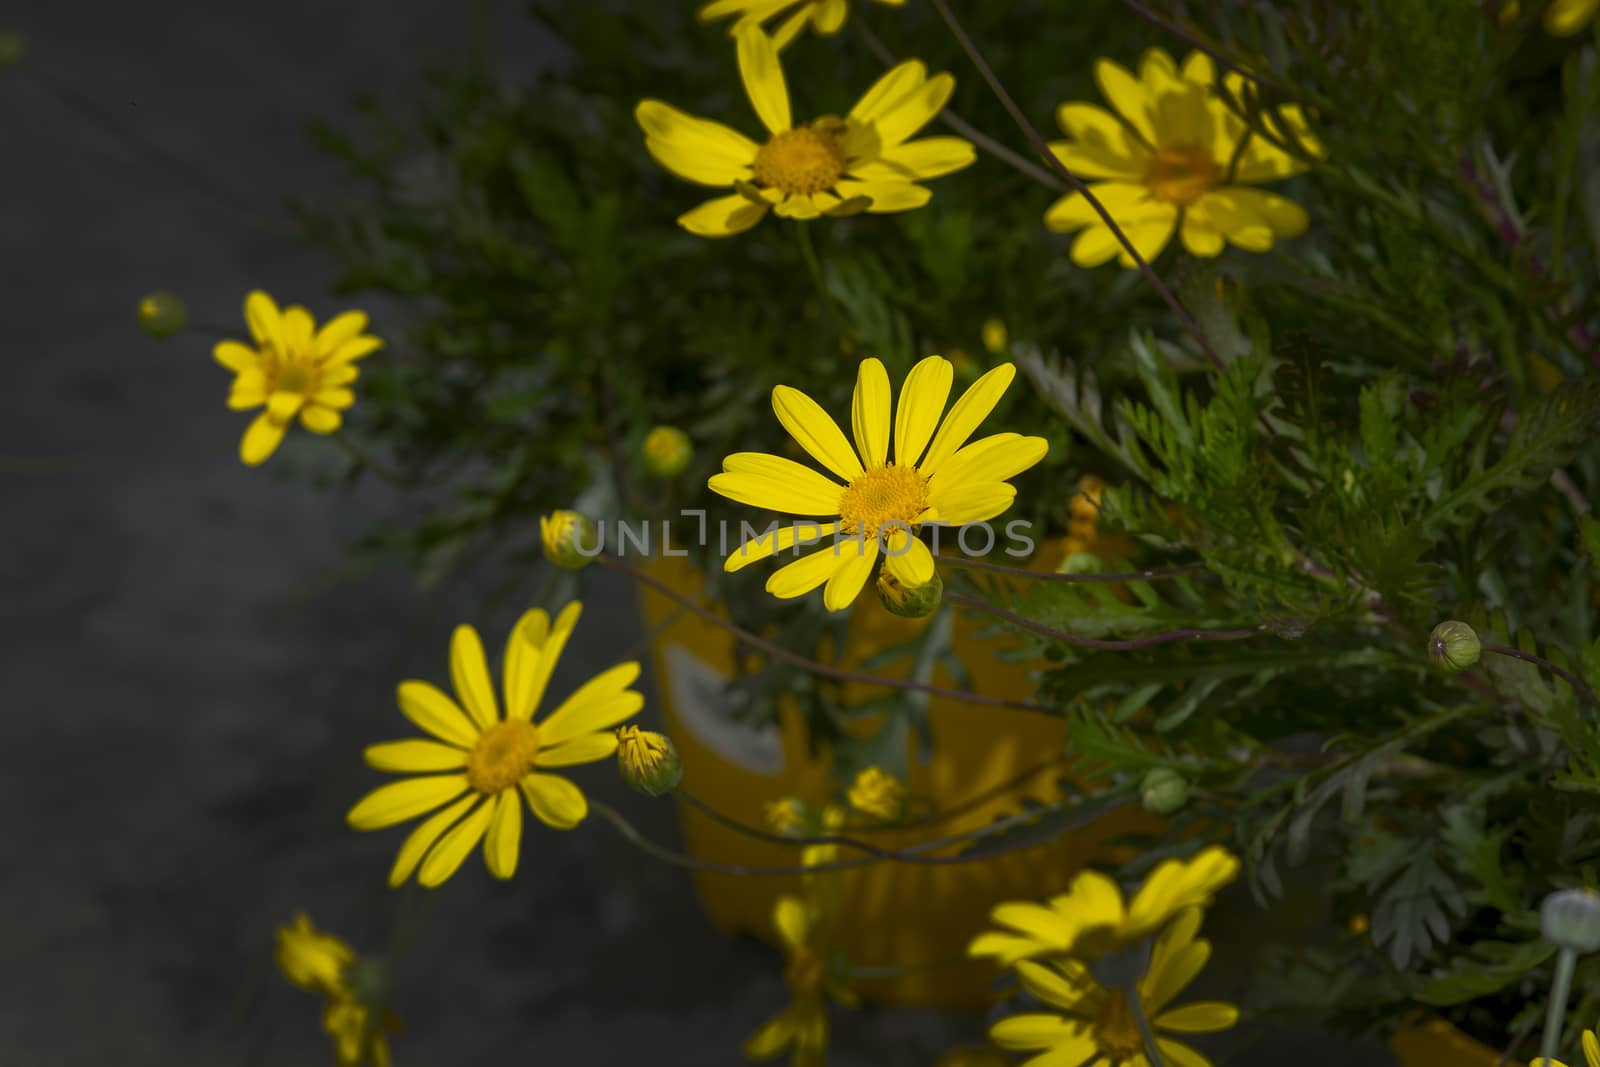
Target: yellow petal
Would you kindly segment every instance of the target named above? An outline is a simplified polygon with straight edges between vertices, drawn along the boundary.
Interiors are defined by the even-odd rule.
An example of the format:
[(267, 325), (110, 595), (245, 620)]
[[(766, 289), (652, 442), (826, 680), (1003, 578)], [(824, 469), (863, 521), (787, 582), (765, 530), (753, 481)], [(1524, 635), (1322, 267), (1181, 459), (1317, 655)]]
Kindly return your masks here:
[(791, 126), (790, 103), (776, 47), (759, 26), (749, 26), (736, 33), (738, 64), (746, 92), (755, 111), (770, 133), (775, 135), (788, 131)]
[(264, 292), (256, 290), (247, 295), (244, 307), (246, 320), (253, 338), (262, 346), (269, 346), (281, 353), (286, 352), (282, 316), (277, 306), (270, 296)]
[(1137, 933), (1151, 932), (1165, 925), (1170, 918), (1186, 908), (1207, 906), (1217, 891), (1237, 877), (1240, 862), (1231, 852), (1218, 846), (1209, 846), (1187, 860), (1169, 859), (1162, 862), (1151, 872), (1129, 905), (1126, 924)]
[(966, 442), (971, 435), (996, 406), (1015, 376), (1015, 365), (1007, 363), (996, 366), (976, 380), (953, 405), (925, 455), (918, 464), (918, 471), (937, 471), (942, 463)]
[(816, 543), (833, 536), (837, 528), (838, 523), (815, 524), (803, 520), (795, 523), (780, 525), (770, 533), (762, 532), (743, 541), (724, 561), (724, 571), (731, 573), (737, 571), (750, 564), (795, 547), (799, 544)]
[(794, 1043), (796, 1034), (790, 1009), (786, 1009), (767, 1021), (745, 1042), (742, 1051), (747, 1058), (758, 1061), (775, 1058)]
[(826, 547), (785, 565), (770, 576), (765, 584), (765, 590), (780, 599), (792, 599), (806, 594), (827, 582), (834, 572), (846, 564), (845, 556), (835, 550), (843, 547), (839, 544), (831, 544)]
[(467, 755), (463, 749), (433, 741), (417, 739), (409, 739), (369, 745), (364, 751), (364, 760), (375, 770), (405, 773), (415, 773), (454, 770), (465, 768)]
[(252, 369), (238, 373), (233, 381), (227, 401), (227, 406), (233, 410), (244, 410), (261, 406), (267, 402), (266, 377), (261, 371)]
[(337, 365), (351, 362), (362, 358), (382, 348), (384, 343), (380, 338), (369, 335), (361, 335), (343, 342), (322, 360), (325, 365)]
[(314, 349), (317, 355), (325, 358), (330, 356), (344, 344), (362, 334), (367, 327), (368, 317), (364, 312), (353, 310), (344, 312), (336, 316), (323, 326), (315, 335)]
[(930, 137), (890, 147), (872, 159), (851, 164), (848, 169), (849, 176), (865, 181), (891, 181), (908, 182), (939, 177), (964, 168), (975, 162), (976, 153), (971, 143), (956, 137)]
[(366, 795), (347, 814), (347, 821), (352, 828), (359, 830), (375, 830), (402, 822), (442, 805), (458, 796), (469, 787), (465, 774), (416, 777), (384, 785)]
[(258, 351), (236, 341), (224, 340), (216, 344), (213, 349), (213, 355), (216, 362), (235, 373), (241, 373), (255, 370), (259, 367), (260, 359)]
[(1078, 1009), (1080, 1002), (1096, 997), (1097, 988), (1092, 981), (1086, 981), (1083, 974), (1074, 975), (1080, 980), (1074, 981), (1056, 967), (1025, 959), (1016, 965), (1017, 974), (1024, 988), (1038, 1000), (1064, 1010)]
[(772, 390), (772, 406), (781, 424), (805, 451), (825, 467), (847, 482), (862, 473), (860, 461), (836, 423), (817, 403), (804, 393), (788, 386), (778, 385)]
[(808, 910), (803, 900), (793, 896), (783, 896), (774, 905), (773, 921), (783, 943), (791, 952), (805, 946), (808, 940), (811, 922)]
[(802, 220), (815, 219), (821, 215), (821, 209), (814, 195), (795, 194), (775, 204), (773, 211), (781, 217)]
[(522, 802), (516, 792), (508, 789), (503, 791), (491, 802), (494, 809), (484, 841), (484, 858), (491, 875), (505, 881), (513, 876), (517, 867), (522, 831)]
[(1002, 433), (985, 437), (962, 447), (932, 471), (927, 471), (930, 481), (930, 493), (936, 484), (940, 490), (952, 489), (964, 483), (1005, 481), (1041, 462), (1048, 450), (1048, 443), (1043, 437), (1026, 437), (1013, 433)]
[(1095, 78), (1104, 97), (1129, 124), (1147, 145), (1157, 143), (1149, 111), (1145, 89), (1139, 80), (1124, 68), (1111, 60), (1102, 58), (1097, 61), (1094, 70)]
[(949, 525), (960, 525), (987, 521), (1005, 512), (1015, 500), (1016, 489), (1007, 483), (969, 483), (930, 495), (931, 519)]
[(1205, 195), (1190, 208), (1201, 220), (1221, 231), (1230, 242), (1252, 251), (1267, 251), (1275, 239), (1297, 236), (1305, 231), (1309, 221), (1306, 212), (1295, 203), (1281, 196), (1260, 190), (1236, 186), (1219, 189)]
[(841, 180), (833, 186), (841, 197), (849, 198), (864, 197), (871, 201), (867, 209), (870, 213), (891, 213), (914, 209), (928, 203), (932, 194), (926, 187), (895, 179), (888, 180), (862, 181)]
[(870, 537), (863, 540), (845, 540), (840, 545), (842, 565), (835, 569), (829, 577), (824, 590), (824, 606), (831, 612), (841, 611), (852, 605), (871, 573), (879, 552), (879, 543), (877, 537)]
[(542, 768), (549, 768), (579, 765), (594, 762), (614, 755), (618, 746), (618, 738), (614, 732), (600, 732), (581, 735), (538, 753), (536, 765)]
[(1032, 955), (1040, 954), (1044, 951), (1038, 943), (1028, 938), (994, 932), (990, 932), (977, 936), (968, 947), (968, 954), (974, 957), (992, 956), (1003, 966), (1009, 966)]
[(502, 661), (502, 692), (507, 718), (527, 721), (532, 711), (527, 698), (534, 672), (538, 665), (542, 649), (549, 636), (550, 622), (548, 614), (542, 609), (535, 608), (525, 612), (510, 629)]
[(537, 660), (527, 675), (526, 688), (518, 696), (517, 717), (523, 721), (530, 721), (542, 700), (551, 677), (567, 642), (581, 616), (582, 606), (578, 600), (567, 604), (558, 615), (544, 643), (539, 650)]
[(354, 393), (346, 388), (337, 388), (331, 389), (325, 388), (315, 393), (312, 399), (317, 405), (335, 410), (345, 410), (352, 406), (355, 400)]
[[(1096, 225), (1085, 229), (1076, 240), (1071, 251), (1071, 258), (1076, 265), (1087, 268), (1100, 265), (1115, 257), (1124, 268), (1131, 268), (1136, 265), (1119, 238), (1109, 228), (1102, 225)], [(1176, 208), (1169, 206), (1170, 210), (1157, 217), (1125, 223), (1118, 220), (1124, 236), (1130, 241), (1147, 263), (1155, 259), (1170, 238), (1176, 223)]]
[(1151, 155), (1150, 148), (1136, 139), (1122, 122), (1104, 108), (1088, 103), (1069, 102), (1059, 105), (1056, 114), (1058, 125), (1071, 140), (1067, 142), (1056, 142), (1051, 146), (1074, 173), (1087, 177), (1142, 177)]
[(1184, 247), (1191, 254), (1202, 257), (1213, 257), (1220, 254), (1225, 244), (1222, 232), (1206, 221), (1201, 215), (1191, 211), (1184, 212), (1180, 233)]
[(885, 115), (901, 100), (921, 86), (926, 81), (926, 66), (919, 60), (908, 60), (897, 65), (881, 76), (860, 99), (850, 112), (849, 117), (864, 125), (872, 124)]
[(889, 438), (891, 430), (890, 397), (891, 389), (887, 373), (881, 361), (869, 357), (861, 362), (858, 369), (858, 377), (852, 399), (852, 427), (857, 450), (864, 466), (869, 469), (885, 466), (887, 462)]
[(240, 458), (247, 466), (257, 466), (270, 457), (277, 448), (285, 433), (287, 424), (272, 417), (271, 413), (264, 411), (253, 420), (242, 437), (240, 445)]
[(712, 238), (728, 236), (746, 231), (759, 222), (768, 210), (765, 205), (753, 203), (740, 195), (735, 194), (706, 201), (677, 218), (678, 224), (690, 232), (702, 237)]
[(1157, 1044), (1165, 1063), (1173, 1067), (1213, 1067), (1212, 1061), (1191, 1047), (1165, 1038), (1157, 1037)]
[[(1012, 1016), (995, 1024), (989, 1031), (991, 1042), (1008, 1051), (1030, 1051), (1040, 1049), (1051, 1049), (1074, 1042), (1083, 1034), (1086, 1025), (1076, 1020), (1069, 1020), (1059, 1015), (1038, 1013)], [(1084, 1047), (1084, 1060), (1095, 1050), (1091, 1039)], [(1071, 1062), (1070, 1057), (1062, 1056), (1062, 1062)]]
[(470, 716), (480, 728), (487, 729), (500, 720), (481, 640), (475, 629), (468, 625), (458, 625), (453, 633), (450, 651), (450, 670), (457, 697)]
[(496, 810), (496, 802), (487, 802), (478, 806), (473, 812), (450, 828), (426, 854), (417, 875), (418, 883), (425, 888), (432, 888), (441, 884), (457, 871), (467, 856), (483, 837)]
[(1120, 927), (1125, 915), (1121, 890), (1115, 881), (1097, 871), (1084, 871), (1075, 877), (1068, 893), (1057, 899), (1056, 905), (1065, 913), (1075, 916), (1081, 929), (1093, 927)]
[(297, 355), (310, 356), (315, 355), (315, 324), (313, 318), (305, 308), (294, 304), (283, 312), (284, 341), (289, 347), (289, 351)]
[(1154, 1021), (1159, 1029), (1180, 1033), (1212, 1033), (1231, 1028), (1238, 1021), (1239, 1011), (1234, 1005), (1215, 1001), (1191, 1003), (1160, 1015)]
[(931, 581), (935, 572), (935, 562), (930, 549), (924, 542), (903, 529), (897, 529), (888, 533), (885, 539), (884, 566), (895, 579), (905, 587), (917, 587)]
[[(1089, 191), (1121, 226), (1174, 217), (1177, 209), (1170, 203), (1155, 199), (1143, 183), (1106, 181), (1089, 185)], [(1105, 226), (1104, 220), (1082, 193), (1073, 193), (1056, 201), (1045, 214), (1046, 225), (1055, 232), (1070, 232), (1090, 226)]]
[(949, 73), (941, 73), (921, 83), (887, 104), (872, 122), (883, 147), (895, 146), (909, 138), (935, 117), (948, 101), (953, 92), (954, 79)]
[(635, 118), (647, 136), (647, 147), (664, 166), (688, 180), (714, 185), (729, 185), (737, 178), (750, 179), (750, 167), (759, 147), (745, 136), (722, 124), (689, 115), (660, 101), (644, 100), (635, 108)]
[(643, 705), (643, 695), (628, 688), (638, 677), (640, 670), (638, 663), (629, 661), (615, 666), (599, 674), (573, 693), (545, 720), (538, 724), (541, 745), (555, 745), (582, 734), (611, 727), (636, 713)]
[(286, 424), (300, 411), (305, 399), (304, 395), (299, 393), (283, 391), (274, 391), (267, 398), (268, 414), (276, 421)]
[(300, 411), (300, 421), (305, 428), (314, 433), (325, 435), (336, 432), (342, 424), (342, 417), (338, 411), (316, 404), (309, 404)]
[(901, 466), (914, 466), (918, 464), (943, 412), (953, 380), (953, 364), (939, 356), (929, 356), (914, 366), (902, 385), (895, 416), (895, 462)]
[(1203, 52), (1197, 50), (1191, 52), (1184, 60), (1182, 68), (1182, 77), (1186, 80), (1203, 85), (1212, 85), (1215, 81), (1215, 68), (1210, 56)]
[(541, 821), (554, 829), (571, 829), (580, 823), (588, 813), (587, 800), (577, 786), (563, 777), (533, 772), (519, 782), (530, 808)]
[(444, 692), (427, 682), (411, 680), (403, 682), (398, 686), (397, 697), (400, 710), (415, 724), (438, 739), (469, 748), (476, 743), (479, 733), (463, 712)]
[(724, 459), (724, 472), (711, 478), (707, 484), (712, 490), (732, 500), (755, 507), (792, 514), (837, 515), (844, 487), (812, 469), (787, 458), (763, 453), (743, 452), (731, 454)]
[(848, 12), (848, 0), (819, 0), (813, 8), (811, 17), (814, 29), (820, 35), (831, 35), (837, 33), (844, 23)]
[(403, 843), (390, 872), (388, 883), (391, 888), (397, 888), (408, 879), (428, 850), (446, 830), (465, 814), (471, 807), (482, 799), (476, 792), (469, 794), (418, 825)]

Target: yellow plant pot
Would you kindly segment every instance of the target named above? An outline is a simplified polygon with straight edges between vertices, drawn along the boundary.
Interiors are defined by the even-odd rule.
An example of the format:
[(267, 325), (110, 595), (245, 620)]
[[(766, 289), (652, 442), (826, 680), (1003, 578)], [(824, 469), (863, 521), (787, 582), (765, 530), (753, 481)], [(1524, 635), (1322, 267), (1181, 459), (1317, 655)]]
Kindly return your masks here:
[(1403, 1028), (1392, 1036), (1389, 1045), (1403, 1067), (1525, 1067), (1520, 1061), (1508, 1059), (1502, 1062), (1500, 1053), (1477, 1041), (1442, 1019), (1435, 1019)]
[[(1088, 861), (1121, 862), (1128, 854), (1102, 842), (1160, 824), (1134, 807), (1118, 810), (1088, 826), (1035, 848), (979, 862), (937, 867), (882, 863), (840, 873), (839, 946), (858, 967), (890, 967), (959, 960), (971, 938), (988, 926), (988, 911), (1000, 901), (1040, 899), (1060, 891)], [(735, 640), (726, 630), (676, 610), (669, 598), (645, 587), (641, 596), (665, 723), (683, 758), (684, 788), (719, 811), (749, 824), (762, 824), (765, 803), (792, 795), (820, 803), (830, 797), (828, 751), (810, 752), (798, 708), (784, 701), (778, 725), (754, 726), (740, 721), (722, 688), (733, 673)], [(927, 764), (910, 757), (908, 791), (942, 811), (965, 804), (1063, 751), (1066, 724), (1052, 716), (934, 697), (928, 704), (935, 753)], [(996, 970), (989, 961), (965, 961), (895, 978), (858, 981), (857, 993), (874, 1000), (950, 1007), (982, 1005), (991, 999)], [(776, 896), (798, 891), (798, 879), (696, 874), (699, 897), (717, 928), (771, 938), (770, 917)], [(799, 850), (749, 838), (680, 803), (679, 811), (686, 850), (702, 860), (753, 865), (794, 865)], [(929, 830), (871, 834), (872, 841), (890, 849), (979, 827), (1019, 810), (1025, 797), (1044, 803), (1059, 799), (1058, 772), (1036, 774), (1020, 787), (1004, 790)], [(1033, 690), (1027, 664), (999, 662), (994, 656), (1006, 642), (978, 640), (972, 625), (956, 617), (952, 644), (978, 693), (1025, 700)], [(869, 589), (854, 610), (846, 659), (852, 664), (909, 639), (926, 620), (905, 620), (886, 613)], [(699, 598), (702, 576), (683, 559), (669, 558), (651, 561), (648, 573), (684, 597)], [(847, 698), (854, 700), (883, 690), (847, 686)], [(939, 671), (935, 682), (952, 687), (955, 681)]]

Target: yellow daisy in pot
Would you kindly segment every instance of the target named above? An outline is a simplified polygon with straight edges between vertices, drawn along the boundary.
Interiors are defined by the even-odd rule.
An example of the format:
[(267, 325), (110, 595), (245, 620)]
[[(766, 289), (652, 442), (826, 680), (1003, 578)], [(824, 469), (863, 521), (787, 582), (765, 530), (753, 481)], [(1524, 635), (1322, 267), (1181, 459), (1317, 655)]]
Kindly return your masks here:
[(375, 769), (413, 776), (372, 791), (351, 809), (346, 819), (355, 830), (382, 829), (442, 808), (417, 827), (402, 845), (388, 878), (391, 886), (400, 886), (416, 871), (419, 884), (433, 888), (449, 878), (481, 840), (488, 869), (496, 878), (510, 879), (518, 865), (523, 801), (540, 821), (556, 829), (571, 829), (586, 817), (589, 805), (574, 783), (550, 770), (610, 758), (619, 744), (613, 728), (641, 710), (643, 695), (629, 688), (641, 672), (638, 662), (619, 663), (583, 685), (540, 722), (533, 719), (562, 650), (579, 618), (582, 605), (573, 601), (552, 622), (543, 610), (528, 611), (514, 626), (507, 643), (503, 668), (504, 717), (500, 713), (480, 638), (472, 626), (457, 626), (451, 643), (450, 665), (457, 701), (423, 680), (402, 682), (397, 693), (402, 713), (432, 737), (374, 744), (365, 750), (365, 761)]
[(1151, 1067), (1129, 994), (1139, 998), (1139, 1008), (1151, 1025), (1162, 1060), (1173, 1067), (1212, 1067), (1209, 1058), (1168, 1035), (1213, 1033), (1233, 1027), (1239, 1016), (1237, 1007), (1223, 1002), (1197, 1002), (1170, 1009), (1168, 1005), (1197, 975), (1209, 958), (1210, 942), (1195, 939), (1201, 920), (1200, 908), (1191, 908), (1181, 914), (1155, 943), (1147, 971), (1130, 990), (1108, 989), (1097, 983), (1083, 963), (1069, 960), (1053, 967), (1027, 960), (1017, 965), (1018, 976), (1027, 991), (1060, 1013), (1028, 1013), (1001, 1020), (990, 1029), (990, 1040), (1007, 1051), (1039, 1052), (1021, 1067)]
[[(1186, 249), (1196, 256), (1217, 256), (1227, 242), (1253, 252), (1268, 252), (1276, 240), (1300, 235), (1309, 225), (1305, 211), (1288, 199), (1249, 186), (1288, 178), (1304, 169), (1303, 162), (1251, 132), (1214, 91), (1215, 69), (1208, 55), (1191, 53), (1180, 69), (1165, 51), (1152, 47), (1143, 56), (1138, 77), (1110, 59), (1098, 60), (1094, 76), (1115, 113), (1091, 103), (1071, 102), (1060, 105), (1056, 118), (1070, 140), (1052, 143), (1051, 149), (1074, 174), (1094, 182), (1089, 187), (1146, 261), (1156, 258), (1177, 230)], [(1045, 214), (1046, 225), (1057, 232), (1080, 232), (1070, 251), (1077, 266), (1094, 267), (1115, 258), (1126, 268), (1136, 264), (1084, 196), (1075, 192), (1057, 201)], [(1321, 152), (1296, 104), (1266, 115), (1269, 127), (1276, 123), (1314, 155)], [(1246, 85), (1238, 73), (1229, 73), (1223, 82), (1237, 99)]]
[(916, 182), (962, 169), (976, 158), (971, 143), (956, 137), (909, 138), (940, 112), (953, 90), (954, 80), (948, 73), (929, 78), (923, 63), (911, 59), (883, 75), (844, 118), (830, 117), (797, 126), (792, 119), (788, 92), (775, 45), (758, 26), (747, 26), (736, 34), (739, 70), (750, 102), (770, 135), (762, 145), (719, 123), (691, 116), (658, 100), (643, 100), (634, 111), (651, 154), (665, 169), (690, 182), (727, 189), (729, 194), (707, 201), (677, 219), (684, 228), (703, 237), (722, 237), (748, 230), (769, 212), (796, 219), (909, 210), (927, 203), (932, 192)]
[(744, 1054), (752, 1060), (767, 1060), (792, 1049), (790, 1067), (820, 1067), (826, 1060), (830, 1029), (827, 1004), (829, 997), (847, 1007), (856, 1007), (858, 999), (831, 975), (820, 944), (821, 924), (817, 907), (795, 896), (781, 897), (774, 906), (773, 920), (788, 959), (784, 975), (791, 997), (790, 1004), (762, 1025), (745, 1043)]
[[(837, 33), (843, 26), (849, 13), (850, 0), (714, 0), (700, 9), (698, 16), (703, 22), (738, 16), (732, 28), (735, 33), (750, 26), (759, 26), (775, 17), (784, 16), (773, 36), (776, 48), (784, 49), (809, 23), (816, 34), (827, 36)], [(906, 0), (877, 0), (888, 6), (903, 6)]]
[(853, 602), (882, 556), (885, 569), (903, 586), (916, 589), (934, 579), (934, 556), (915, 534), (922, 523), (958, 525), (989, 520), (1009, 509), (1017, 491), (1007, 480), (1039, 463), (1049, 447), (1043, 438), (1003, 432), (967, 442), (1001, 398), (1016, 373), (1013, 364), (997, 365), (974, 382), (945, 414), (954, 371), (950, 361), (932, 355), (915, 365), (905, 378), (891, 421), (891, 385), (884, 365), (873, 357), (860, 362), (852, 403), (853, 445), (822, 407), (800, 390), (780, 384), (772, 390), (772, 404), (779, 421), (804, 451), (830, 472), (833, 478), (785, 457), (755, 452), (731, 453), (708, 485), (714, 492), (737, 502), (790, 515), (831, 519), (827, 522), (795, 521), (746, 541), (727, 557), (723, 568), (730, 573), (779, 552), (822, 540), (823, 546), (780, 568), (769, 577), (765, 589), (780, 599), (796, 598), (823, 586), (826, 609), (840, 612)]

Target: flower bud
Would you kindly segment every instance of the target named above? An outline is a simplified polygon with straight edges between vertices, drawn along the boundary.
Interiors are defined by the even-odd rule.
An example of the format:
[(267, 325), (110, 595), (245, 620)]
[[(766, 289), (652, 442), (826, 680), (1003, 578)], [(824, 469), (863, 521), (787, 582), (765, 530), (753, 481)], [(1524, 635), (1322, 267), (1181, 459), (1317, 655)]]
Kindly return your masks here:
[(812, 825), (816, 815), (802, 799), (790, 796), (766, 803), (764, 811), (767, 825), (777, 833), (793, 836), (804, 836), (807, 829)]
[(893, 615), (908, 618), (921, 618), (931, 615), (942, 603), (943, 581), (936, 572), (930, 581), (911, 589), (902, 584), (885, 568), (877, 580), (876, 586), (883, 606)]
[(1555, 892), (1545, 897), (1540, 910), (1540, 922), (1542, 934), (1547, 941), (1559, 948), (1585, 954), (1600, 950), (1600, 894), (1591, 889), (1569, 889)]
[(692, 456), (692, 443), (688, 435), (682, 430), (672, 426), (663, 425), (653, 428), (643, 441), (642, 452), (646, 468), (654, 475), (665, 478), (672, 477), (682, 472), (688, 465)]
[(885, 821), (896, 821), (905, 809), (905, 788), (899, 781), (877, 766), (871, 766), (858, 773), (847, 795), (851, 807), (860, 813)]
[(1068, 554), (1057, 567), (1057, 573), (1066, 574), (1087, 574), (1102, 573), (1106, 570), (1103, 561), (1096, 555), (1087, 551), (1073, 551)]
[(984, 322), (981, 329), (982, 341), (986, 350), (992, 355), (999, 356), (1007, 350), (1009, 340), (1007, 327), (1003, 321), (996, 317), (991, 317)]
[(1430, 634), (1428, 646), (1430, 658), (1445, 670), (1452, 673), (1470, 668), (1478, 661), (1481, 650), (1479, 638), (1471, 626), (1462, 621), (1450, 620), (1438, 624)]
[(1181, 774), (1167, 767), (1159, 766), (1147, 771), (1140, 784), (1141, 801), (1145, 810), (1153, 814), (1168, 815), (1181, 809), (1187, 803), (1189, 792), (1189, 784)]
[(642, 794), (654, 797), (663, 795), (675, 789), (684, 775), (681, 760), (674, 746), (666, 736), (629, 725), (618, 729), (618, 765), (624, 781), (631, 787)]
[(577, 570), (591, 563), (601, 546), (595, 526), (587, 517), (569, 510), (560, 510), (540, 518), (540, 533), (546, 558), (556, 565), (568, 569)]
[(0, 70), (17, 65), (23, 60), (26, 50), (25, 40), (21, 35), (14, 32), (0, 32)]
[(140, 327), (150, 336), (157, 339), (166, 339), (183, 330), (187, 324), (187, 309), (185, 303), (174, 294), (162, 291), (149, 294), (139, 302), (137, 315)]

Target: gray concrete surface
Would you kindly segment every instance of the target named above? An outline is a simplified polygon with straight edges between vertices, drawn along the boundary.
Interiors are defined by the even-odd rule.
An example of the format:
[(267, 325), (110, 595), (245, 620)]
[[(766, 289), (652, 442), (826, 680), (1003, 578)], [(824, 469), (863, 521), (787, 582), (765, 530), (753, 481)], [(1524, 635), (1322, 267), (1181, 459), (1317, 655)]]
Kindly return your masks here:
[[(366, 950), (380, 949), (410, 898), (382, 886), (399, 833), (351, 834), (341, 816), (376, 777), (359, 765), (362, 744), (408, 733), (391, 699), (396, 680), (414, 675), (444, 681), (450, 627), (472, 619), (497, 643), (516, 603), (485, 618), (473, 583), (424, 594), (393, 567), (336, 581), (347, 538), (409, 503), (376, 485), (347, 496), (320, 493), (281, 473), (332, 459), (301, 433), (263, 470), (243, 469), (234, 452), (246, 418), (222, 407), (228, 381), (199, 338), (157, 345), (132, 327), (135, 300), (155, 287), (182, 292), (199, 318), (234, 324), (243, 292), (257, 285), (324, 315), (344, 305), (325, 296), (332, 266), (288, 236), (267, 233), (153, 170), (23, 79), (0, 71), (0, 243), (5, 359), (0, 360), (0, 640), (0, 830), (8, 847), (0, 878), (0, 1064), (34, 1067), (327, 1063), (314, 999), (286, 986), (270, 968), (272, 928), (301, 907)], [(738, 1042), (783, 1001), (778, 961), (766, 947), (711, 937), (682, 875), (638, 858), (599, 824), (577, 833), (530, 832), (518, 878), (495, 885), (475, 859), (438, 895), (396, 991), (408, 1031), (395, 1044), (400, 1065), (524, 1062), (552, 1065), (736, 1064)], [(336, 177), (301, 135), (305, 119), (340, 112), (356, 90), (399, 93), (420, 64), (462, 47), (462, 14), (451, 0), (351, 0), (341, 3), (80, 5), (36, 1), (5, 15), (28, 40), (30, 60), (271, 218), (282, 194), (316, 195)], [(922, 1066), (982, 1020), (892, 1009), (841, 1020), (836, 1065)], [(592, 623), (566, 655), (556, 691), (604, 666), (638, 631), (630, 589), (595, 579), (588, 592)], [(527, 72), (546, 46), (502, 3), (500, 53), (508, 78)], [(1352, 1063), (1310, 1035), (1292, 1049), (1262, 1043), (1237, 1063)], [(674, 833), (666, 808), (617, 797), (663, 837)], [(619, 792), (603, 765), (580, 777), (600, 796)], [(537, 575), (509, 577), (531, 593)]]

